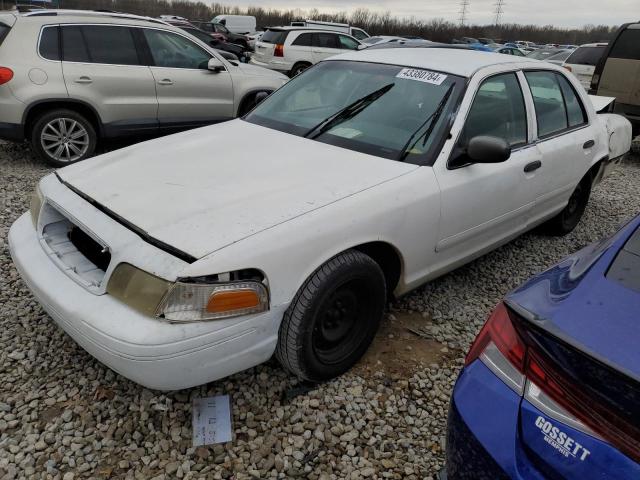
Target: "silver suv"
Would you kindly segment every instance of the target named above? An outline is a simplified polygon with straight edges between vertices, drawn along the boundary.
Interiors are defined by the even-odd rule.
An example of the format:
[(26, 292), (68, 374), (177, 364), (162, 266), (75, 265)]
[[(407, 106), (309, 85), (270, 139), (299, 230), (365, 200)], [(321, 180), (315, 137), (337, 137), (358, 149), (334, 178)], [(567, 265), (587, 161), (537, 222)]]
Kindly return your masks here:
[(246, 113), (260, 100), (288, 80), (285, 76), (267, 69), (225, 60), (220, 54), (189, 34), (160, 20), (130, 15), (99, 12), (64, 10), (35, 10), (27, 13), (0, 12), (0, 138), (17, 141), (28, 140), (37, 154), (48, 163), (57, 167), (84, 159), (93, 153), (99, 139), (144, 134), (161, 134), (227, 120)]

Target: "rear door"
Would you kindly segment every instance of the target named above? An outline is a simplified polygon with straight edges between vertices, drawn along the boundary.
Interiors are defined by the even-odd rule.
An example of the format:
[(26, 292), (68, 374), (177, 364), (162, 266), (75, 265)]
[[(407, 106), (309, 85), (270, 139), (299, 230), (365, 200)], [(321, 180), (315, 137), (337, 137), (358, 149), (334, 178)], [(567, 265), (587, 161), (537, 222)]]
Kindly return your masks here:
[(158, 105), (153, 76), (142, 60), (141, 55), (137, 48), (132, 28), (127, 26), (105, 25), (62, 25), (61, 29), (62, 35), (62, 64), (65, 83), (70, 97), (87, 103), (97, 110), (103, 123), (106, 135), (118, 135), (141, 130), (156, 130)]
[(541, 154), (541, 165), (534, 180), (535, 185), (536, 199), (532, 212), (532, 222), (547, 218), (564, 207), (582, 177), (590, 168), (597, 150), (595, 145), (596, 137), (592, 128), (589, 124), (585, 108), (573, 85), (560, 73), (552, 71), (526, 71), (525, 76), (532, 98), (536, 115), (536, 126), (537, 146)]
[(234, 100), (232, 79), (228, 71), (212, 72), (206, 67), (213, 55), (187, 37), (177, 33), (158, 29), (142, 28), (148, 46), (152, 63), (151, 70), (156, 86), (158, 102), (158, 118), (161, 128), (189, 128), (231, 119), (234, 115)]
[(313, 63), (319, 62), (331, 56), (336, 55), (342, 52), (339, 40), (339, 36), (337, 33), (329, 32), (315, 32), (313, 35), (313, 42), (312, 53)]
[(568, 68), (575, 75), (586, 90), (590, 89), (591, 80), (595, 70), (595, 67), (602, 56), (606, 48), (606, 44), (602, 44), (597, 46), (586, 46), (580, 47), (567, 59), (565, 63)]

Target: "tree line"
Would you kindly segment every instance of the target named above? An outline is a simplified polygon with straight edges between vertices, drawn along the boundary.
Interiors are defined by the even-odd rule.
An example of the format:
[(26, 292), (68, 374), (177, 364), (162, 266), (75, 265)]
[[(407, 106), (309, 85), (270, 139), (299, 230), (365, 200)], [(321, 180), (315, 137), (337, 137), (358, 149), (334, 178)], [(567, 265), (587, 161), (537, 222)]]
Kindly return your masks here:
[(605, 25), (587, 25), (579, 29), (571, 29), (559, 28), (552, 25), (542, 26), (527, 24), (475, 25), (461, 25), (438, 18), (423, 20), (415, 18), (402, 18), (394, 16), (389, 12), (380, 13), (364, 9), (358, 9), (349, 14), (345, 12), (331, 14), (323, 13), (316, 9), (306, 11), (298, 9), (283, 10), (258, 7), (243, 8), (216, 3), (208, 4), (199, 1), (179, 0), (52, 0), (62, 8), (111, 10), (155, 17), (165, 14), (179, 15), (191, 19), (210, 19), (219, 14), (238, 14), (255, 16), (260, 27), (287, 25), (293, 20), (308, 19), (346, 23), (361, 27), (372, 35), (412, 35), (439, 42), (450, 42), (453, 38), (468, 37), (488, 37), (506, 41), (525, 40), (542, 43), (577, 44), (609, 40), (617, 28)]

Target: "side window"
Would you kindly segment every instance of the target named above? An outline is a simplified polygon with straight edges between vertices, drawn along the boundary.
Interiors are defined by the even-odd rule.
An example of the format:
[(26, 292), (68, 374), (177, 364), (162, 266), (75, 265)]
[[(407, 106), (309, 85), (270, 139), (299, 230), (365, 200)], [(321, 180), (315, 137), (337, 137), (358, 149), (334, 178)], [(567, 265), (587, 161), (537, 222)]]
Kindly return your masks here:
[(90, 61), (94, 63), (122, 65), (141, 65), (138, 56), (131, 29), (126, 27), (110, 26), (104, 26), (83, 26), (82, 31), (88, 50)]
[(362, 30), (354, 28), (353, 30), (352, 28), (352, 36), (361, 41), (367, 38), (369, 38), (367, 34)]
[(359, 45), (358, 42), (351, 38), (344, 35), (339, 35), (339, 40), (340, 48), (342, 49), (353, 50), (357, 50)]
[(516, 49), (512, 50), (513, 54), (513, 55), (518, 56), (526, 56), (519, 50), (514, 50)]
[(59, 47), (59, 27), (55, 26), (51, 27), (44, 27), (41, 34), (39, 49), (39, 54), (46, 59), (59, 61), (61, 59)]
[(301, 33), (292, 43), (292, 45), (297, 46), (312, 46), (312, 34), (310, 33)]
[(89, 63), (90, 59), (84, 39), (81, 28), (80, 26), (63, 26), (62, 31), (63, 60), (73, 62)]
[(587, 123), (587, 116), (583, 105), (573, 88), (565, 77), (559, 74), (556, 74), (560, 84), (566, 107), (568, 118), (569, 127), (575, 127)]
[(495, 76), (485, 80), (479, 88), (473, 102), (459, 143), (464, 147), (473, 137), (483, 135), (496, 137), (505, 139), (512, 146), (527, 144), (527, 124), (526, 109), (522, 92), (516, 74), (509, 73)]
[(148, 29), (144, 29), (144, 34), (150, 49), (153, 60), (155, 66), (171, 68), (200, 69), (206, 69), (211, 55), (191, 41), (180, 35), (164, 31)]
[(626, 59), (635, 60), (640, 60), (640, 29), (634, 28), (626, 28), (616, 40), (609, 54), (610, 58)]
[(321, 48), (339, 49), (338, 39), (336, 34), (330, 33), (319, 32), (315, 34), (315, 46)]
[(537, 120), (538, 130), (538, 136), (542, 138), (564, 130), (568, 128), (567, 115), (561, 88), (557, 81), (555, 73), (551, 72), (541, 72), (525, 72), (526, 79), (530, 87), (534, 102)]

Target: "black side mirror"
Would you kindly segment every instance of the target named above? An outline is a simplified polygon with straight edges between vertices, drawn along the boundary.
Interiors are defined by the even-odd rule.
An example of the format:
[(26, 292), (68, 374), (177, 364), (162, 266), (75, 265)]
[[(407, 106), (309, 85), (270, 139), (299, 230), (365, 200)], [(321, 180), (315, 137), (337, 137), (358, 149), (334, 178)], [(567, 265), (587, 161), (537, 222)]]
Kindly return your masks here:
[(506, 140), (497, 137), (487, 136), (477, 136), (470, 139), (467, 149), (467, 155), (472, 162), (477, 163), (500, 163), (509, 159), (511, 154), (511, 148)]
[(453, 158), (450, 161), (448, 166), (453, 169), (463, 167), (475, 163), (500, 163), (509, 159), (511, 154), (511, 148), (506, 140), (497, 137), (489, 136), (476, 136), (469, 141), (466, 149), (461, 147), (456, 147)]

